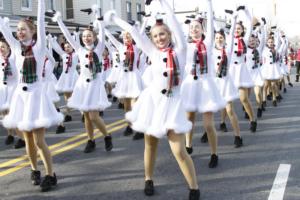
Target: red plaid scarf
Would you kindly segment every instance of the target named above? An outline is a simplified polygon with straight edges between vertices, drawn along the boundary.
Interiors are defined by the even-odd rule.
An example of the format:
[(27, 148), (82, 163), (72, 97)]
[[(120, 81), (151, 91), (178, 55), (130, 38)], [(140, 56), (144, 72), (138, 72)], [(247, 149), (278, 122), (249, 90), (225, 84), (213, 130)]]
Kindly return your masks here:
[(168, 70), (170, 74), (168, 77), (169, 77), (168, 93), (171, 93), (173, 87), (179, 85), (179, 68), (178, 70), (179, 65), (177, 57), (175, 52), (173, 49), (173, 45), (171, 45), (167, 48), (163, 49), (160, 50), (167, 53), (167, 60), (166, 67)]
[(32, 47), (33, 47), (35, 43), (33, 40), (29, 46), (25, 46), (25, 45), (21, 43), (22, 56), (24, 56), (25, 57), (23, 63), (22, 69), (21, 70), (22, 78), (22, 82), (25, 83), (33, 83), (37, 81), (36, 66), (37, 65), (33, 52)]
[(74, 53), (70, 52), (72, 53), (68, 53), (67, 62), (66, 61), (67, 67), (65, 73), (68, 73), (70, 68), (72, 67), (72, 54)]
[(132, 71), (133, 70), (134, 56), (134, 50), (132, 42), (131, 44), (127, 44), (126, 47), (127, 47), (126, 51), (125, 66), (126, 67), (130, 70), (128, 71)]
[(196, 44), (196, 48), (197, 48), (194, 53), (193, 73), (191, 74), (196, 75), (196, 70), (197, 60), (199, 61), (200, 69), (200, 73), (203, 74), (208, 72), (207, 61), (207, 53), (205, 44), (204, 44), (202, 39), (198, 40), (192, 42)]
[(8, 76), (12, 76), (13, 75), (12, 72), (11, 66), (9, 60), (9, 58), (11, 53), (10, 51), (9, 55), (3, 58), (4, 59), (3, 68), (3, 75), (4, 73), (3, 79), (3, 83), (7, 83), (6, 82), (8, 78)]
[(227, 72), (228, 59), (226, 54), (225, 47), (224, 47), (220, 50), (222, 54), (221, 56), (221, 60), (218, 66), (218, 77), (222, 77), (226, 76)]
[(247, 48), (244, 41), (242, 37), (238, 36), (235, 36), (235, 38), (237, 41), (237, 45), (238, 47), (237, 52), (237, 56), (239, 57), (246, 53), (247, 52)]
[(108, 56), (107, 56), (102, 60), (104, 61), (103, 65), (104, 67), (104, 71), (105, 71), (110, 68), (110, 60)]

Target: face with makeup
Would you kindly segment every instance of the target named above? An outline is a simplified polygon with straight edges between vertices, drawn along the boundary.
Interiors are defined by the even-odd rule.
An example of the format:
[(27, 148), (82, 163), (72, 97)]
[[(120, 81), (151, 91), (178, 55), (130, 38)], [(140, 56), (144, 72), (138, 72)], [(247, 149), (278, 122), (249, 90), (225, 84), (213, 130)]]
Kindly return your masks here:
[(151, 31), (151, 36), (152, 40), (156, 47), (160, 49), (167, 48), (171, 42), (171, 33), (166, 25), (157, 25), (153, 27)]
[(7, 43), (2, 41), (0, 41), (0, 56), (3, 56), (4, 57), (8, 55), (10, 51), (10, 49)]
[(93, 31), (89, 30), (84, 30), (82, 34), (82, 40), (85, 46), (89, 46), (93, 45), (96, 39), (96, 37)]
[(30, 22), (26, 23), (25, 21), (20, 21), (17, 26), (17, 37), (21, 42), (25, 42), (30, 40), (32, 39), (35, 32), (35, 31), (32, 26), (31, 28), (29, 25)]
[(225, 43), (225, 39), (223, 35), (220, 33), (216, 33), (215, 36), (215, 45), (219, 48), (220, 48), (224, 47)]
[(203, 33), (203, 29), (201, 23), (199, 21), (195, 20), (194, 20), (190, 23), (189, 30), (189, 35), (193, 40), (197, 40), (201, 39)]
[(72, 47), (69, 43), (65, 43), (64, 45), (64, 49), (66, 53), (72, 53), (73, 52), (73, 48)]
[(124, 32), (123, 35), (123, 42), (125, 45), (129, 45), (132, 44), (132, 38), (129, 32)]
[(267, 46), (272, 49), (273, 48), (275, 47), (274, 42), (275, 41), (271, 38), (270, 37), (267, 41)]
[(255, 48), (257, 43), (257, 38), (252, 36), (250, 36), (248, 43), (249, 47), (251, 48)]
[(244, 29), (242, 25), (238, 24), (236, 24), (236, 27), (235, 32), (236, 36), (242, 36), (242, 35), (244, 31)]

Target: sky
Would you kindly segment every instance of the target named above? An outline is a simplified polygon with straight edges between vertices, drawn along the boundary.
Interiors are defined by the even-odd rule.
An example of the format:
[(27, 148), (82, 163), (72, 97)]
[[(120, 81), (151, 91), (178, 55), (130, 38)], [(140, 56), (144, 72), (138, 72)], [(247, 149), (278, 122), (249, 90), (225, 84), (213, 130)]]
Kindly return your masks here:
[[(298, 36), (300, 40), (300, 19), (299, 15), (300, 1), (298, 0), (212, 0), (214, 12), (216, 17), (220, 16), (224, 18), (224, 9), (229, 9), (233, 10), (239, 5), (246, 5), (253, 14), (255, 16), (258, 18), (265, 17), (270, 24), (279, 26), (285, 32), (287, 36), (292, 37)], [(172, 7), (174, 1), (175, 12), (176, 11), (194, 10), (198, 6), (200, 11), (206, 10), (206, 0), (167, 0)], [(153, 1), (152, 5), (148, 9), (152, 10), (157, 8), (157, 2)], [(274, 10), (274, 2), (276, 5), (276, 17)], [(183, 20), (182, 18), (178, 20)]]

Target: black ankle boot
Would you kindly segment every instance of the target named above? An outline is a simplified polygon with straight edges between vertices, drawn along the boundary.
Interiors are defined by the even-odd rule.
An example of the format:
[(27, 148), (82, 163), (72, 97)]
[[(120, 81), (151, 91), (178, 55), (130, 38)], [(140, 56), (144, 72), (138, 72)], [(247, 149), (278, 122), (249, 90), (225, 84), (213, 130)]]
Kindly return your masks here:
[(32, 184), (35, 185), (40, 185), (41, 181), (41, 172), (37, 170), (31, 170), (31, 176)]
[(144, 192), (146, 196), (153, 196), (154, 194), (154, 185), (152, 180), (147, 180), (146, 179), (145, 184)]
[(277, 107), (277, 101), (275, 99), (273, 102), (273, 106), (276, 107)]
[(104, 116), (104, 112), (103, 111), (99, 111), (99, 116), (102, 117)]
[(88, 140), (87, 144), (84, 150), (84, 153), (89, 153), (93, 151), (94, 151), (96, 146), (95, 141), (89, 140)]
[(55, 174), (55, 172), (53, 176), (47, 175), (45, 177), (41, 183), (40, 185), (41, 189), (42, 192), (46, 192), (50, 190), (55, 186), (57, 185), (57, 179)]
[(235, 136), (234, 142), (235, 148), (239, 148), (239, 147), (243, 146), (243, 141), (241, 137), (237, 136)]
[(249, 119), (249, 116), (247, 112), (245, 111), (244, 117), (245, 119)]
[(220, 124), (220, 130), (224, 132), (228, 132), (228, 130), (225, 123), (224, 122)]
[(189, 196), (189, 200), (199, 200), (200, 198), (200, 190), (198, 189), (190, 189)]
[(56, 130), (56, 134), (64, 133), (65, 131), (65, 126), (59, 125)]
[(257, 124), (257, 122), (255, 121), (251, 121), (250, 124), (250, 128), (251, 132), (254, 132), (252, 133), (256, 132)]
[(208, 141), (207, 133), (205, 131), (201, 138), (201, 142), (203, 143), (207, 143)]
[(258, 108), (257, 113), (257, 117), (260, 118), (262, 117), (262, 109), (260, 108)]
[(216, 168), (218, 164), (218, 156), (216, 154), (212, 154), (211, 157), (210, 161), (208, 166), (210, 167), (208, 168)]
[(134, 133), (133, 132), (133, 131), (131, 127), (129, 126), (128, 125), (123, 133), (124, 136), (128, 136)]
[(67, 122), (72, 121), (72, 117), (70, 115), (66, 115), (64, 119), (64, 122)]
[(124, 109), (124, 104), (120, 103), (118, 105), (119, 110), (120, 109)]
[(284, 87), (283, 92), (286, 93), (287, 91), (286, 87), (285, 89)]
[(293, 87), (293, 84), (292, 83), (288, 83), (289, 86), (292, 87)]
[(9, 145), (13, 143), (14, 141), (14, 136), (10, 135), (8, 135), (5, 140), (5, 145)]
[(133, 135), (133, 140), (139, 140), (144, 138), (144, 134), (141, 132), (136, 132), (134, 136)]
[(110, 136), (106, 136), (104, 137), (105, 147), (106, 151), (111, 151), (113, 147), (112, 141), (112, 137), (109, 135)]
[(24, 140), (22, 139), (18, 139), (15, 145), (14, 146), (15, 149), (19, 149), (25, 147), (25, 145), (26, 145)]
[(113, 101), (112, 99), (113, 102), (117, 102), (118, 98), (117, 97), (113, 97)]
[(267, 95), (267, 100), (270, 100), (268, 101), (272, 100), (272, 95), (268, 94), (270, 95)]
[(190, 156), (193, 152), (193, 147), (186, 147), (187, 152)]

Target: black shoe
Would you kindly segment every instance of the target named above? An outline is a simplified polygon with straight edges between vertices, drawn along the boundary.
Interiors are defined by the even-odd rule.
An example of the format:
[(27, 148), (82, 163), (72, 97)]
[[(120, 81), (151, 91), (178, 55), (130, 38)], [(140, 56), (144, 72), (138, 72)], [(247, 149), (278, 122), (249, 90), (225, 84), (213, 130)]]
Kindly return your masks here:
[(93, 151), (94, 151), (96, 146), (95, 141), (89, 140), (88, 140), (87, 144), (84, 150), (84, 153), (89, 153)]
[(277, 107), (277, 101), (275, 99), (273, 102), (273, 106), (276, 107)]
[(263, 103), (261, 107), (262, 111), (266, 111), (264, 103)]
[(286, 87), (285, 89), (284, 87), (283, 92), (286, 93), (287, 91)]
[(201, 138), (201, 142), (203, 143), (207, 143), (208, 141), (207, 133), (205, 131)]
[(33, 171), (35, 170), (31, 170), (31, 176), (32, 184), (35, 185), (40, 185), (41, 181), (41, 172), (37, 170)]
[(104, 116), (104, 112), (103, 111), (99, 111), (99, 116), (103, 117)]
[(289, 86), (292, 87), (293, 87), (293, 84), (292, 83), (288, 83)]
[(199, 200), (200, 198), (200, 190), (198, 189), (190, 189), (189, 198), (189, 200)]
[(131, 127), (129, 126), (128, 125), (123, 133), (124, 136), (128, 136), (134, 133), (133, 132), (133, 131)]
[(64, 119), (64, 122), (67, 122), (72, 121), (72, 117), (70, 115), (66, 115)]
[(64, 133), (65, 131), (65, 126), (59, 125), (56, 130), (56, 134)]
[(19, 149), (25, 147), (25, 141), (21, 139), (18, 139), (15, 145), (14, 146), (15, 149)]
[(211, 157), (210, 161), (208, 166), (210, 167), (208, 168), (216, 168), (218, 164), (218, 156), (216, 154), (212, 154)]
[(120, 109), (124, 109), (124, 104), (120, 103), (118, 105), (119, 110)]
[(45, 177), (41, 183), (40, 185), (41, 189), (42, 192), (46, 192), (52, 189), (52, 187), (56, 186), (57, 184), (57, 179), (55, 174), (55, 172), (53, 176), (47, 175)]
[(118, 98), (117, 97), (113, 97), (113, 101), (112, 99), (113, 102), (117, 102)]
[(241, 137), (237, 136), (235, 136), (234, 142), (235, 148), (239, 148), (239, 147), (243, 146), (243, 141)]
[(251, 121), (250, 124), (250, 128), (251, 132), (254, 132), (252, 133), (256, 132), (257, 126), (257, 122), (255, 121)]
[(186, 147), (186, 150), (189, 155), (191, 155), (193, 152), (193, 147)]
[(244, 118), (247, 119), (249, 119), (249, 116), (247, 112), (245, 112)]
[(113, 95), (109, 94), (108, 93), (107, 98), (111, 99), (109, 98), (112, 98), (112, 96)]
[(263, 101), (262, 104), (263, 107), (266, 107), (267, 105), (266, 101)]
[(279, 90), (283, 89), (282, 88), (282, 84), (279, 84)]
[(228, 130), (225, 123), (221, 123), (220, 126), (220, 130), (224, 132), (228, 132)]
[(14, 136), (10, 135), (8, 135), (5, 140), (5, 145), (9, 145), (13, 143), (14, 141)]
[(268, 101), (272, 100), (272, 95), (268, 94), (270, 95), (267, 95), (267, 100), (270, 100)]
[(144, 192), (146, 196), (150, 196), (154, 195), (154, 185), (152, 180), (147, 180), (146, 179), (145, 184)]
[(134, 136), (133, 135), (133, 140), (137, 140), (142, 139), (144, 138), (144, 134), (140, 132), (136, 132)]
[(284, 98), (279, 94), (278, 96), (279, 100), (282, 100)]
[(112, 140), (112, 138), (109, 134), (109, 136), (105, 136), (104, 138), (105, 146), (105, 150), (107, 151), (111, 151), (113, 147)]
[(85, 118), (83, 114), (81, 118), (82, 123), (86, 122), (85, 121)]
[(258, 108), (257, 113), (257, 117), (260, 118), (262, 117), (262, 109), (260, 108)]

